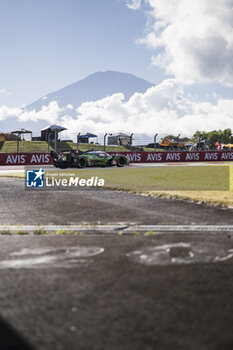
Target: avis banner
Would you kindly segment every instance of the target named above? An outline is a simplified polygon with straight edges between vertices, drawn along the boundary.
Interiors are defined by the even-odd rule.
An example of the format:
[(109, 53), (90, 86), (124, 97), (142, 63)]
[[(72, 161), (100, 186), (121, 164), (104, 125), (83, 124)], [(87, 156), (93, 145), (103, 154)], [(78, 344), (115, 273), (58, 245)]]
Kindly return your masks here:
[[(185, 162), (197, 162), (220, 161), (233, 161), (233, 151), (220, 151), (190, 152), (186, 151), (178, 152), (177, 151), (173, 152), (163, 151), (165, 152), (117, 152), (123, 154), (129, 157), (131, 163), (160, 163), (165, 162), (169, 163), (174, 162), (180, 163)], [(49, 153), (0, 153), (0, 166), (9, 165), (46, 165), (53, 164), (52, 158), (51, 158)], [(111, 154), (116, 154), (116, 152), (108, 152)]]
[(193, 152), (195, 151), (169, 152), (165, 151), (163, 152), (120, 152), (124, 154), (129, 157), (131, 163), (153, 163), (168, 162), (166, 163), (173, 162), (195, 162), (218, 161), (233, 161), (233, 151), (211, 151)]
[(53, 164), (52, 160), (49, 153), (0, 153), (0, 166), (3, 165), (40, 165)]

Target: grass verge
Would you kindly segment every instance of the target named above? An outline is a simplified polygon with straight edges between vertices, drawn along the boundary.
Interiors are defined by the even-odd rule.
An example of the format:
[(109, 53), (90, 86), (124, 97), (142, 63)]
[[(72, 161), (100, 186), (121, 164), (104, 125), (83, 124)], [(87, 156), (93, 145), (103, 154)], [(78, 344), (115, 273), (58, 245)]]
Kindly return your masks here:
[[(189, 167), (184, 166), (144, 168), (128, 168), (119, 169), (117, 168), (103, 169), (78, 170), (72, 171), (76, 176), (87, 179), (93, 176), (105, 179), (105, 188), (125, 191), (158, 197), (163, 197), (203, 202), (214, 205), (221, 205), (233, 207), (233, 165), (213, 165), (209, 166), (191, 166)], [(71, 172), (67, 170), (65, 172)]]
[[(48, 152), (48, 143), (44, 141), (20, 141), (19, 144), (19, 152), (23, 152), (21, 153), (28, 152), (40, 152), (44, 153)], [(17, 141), (7, 141), (3, 142), (0, 142), (0, 153), (10, 153), (17, 152)], [(73, 142), (69, 142), (61, 141), (62, 142), (58, 142), (57, 146), (59, 151), (64, 150), (68, 151), (77, 149), (77, 145)], [(104, 146), (100, 145), (88, 144), (82, 144), (80, 143), (78, 148), (82, 151), (86, 151), (90, 149), (100, 150), (103, 151)], [(122, 146), (106, 146), (106, 151), (109, 152), (115, 152), (113, 151), (121, 152), (128, 151), (126, 147)], [(50, 151), (55, 149), (54, 148), (54, 144), (55, 143), (51, 142), (50, 147)]]
[[(233, 208), (233, 165), (211, 165), (207, 166), (182, 166), (162, 167), (140, 168), (113, 168), (105, 169), (93, 168), (85, 170), (78, 169), (61, 170), (62, 174), (71, 173), (78, 177), (87, 179), (93, 176), (105, 179), (105, 188), (109, 189), (127, 191), (151, 196), (172, 198), (189, 200), (199, 202), (204, 202), (213, 205), (223, 205)], [(11, 177), (24, 177), (24, 174), (10, 174)], [(54, 173), (59, 175), (59, 171), (54, 168)], [(67, 177), (63, 175), (62, 178)]]

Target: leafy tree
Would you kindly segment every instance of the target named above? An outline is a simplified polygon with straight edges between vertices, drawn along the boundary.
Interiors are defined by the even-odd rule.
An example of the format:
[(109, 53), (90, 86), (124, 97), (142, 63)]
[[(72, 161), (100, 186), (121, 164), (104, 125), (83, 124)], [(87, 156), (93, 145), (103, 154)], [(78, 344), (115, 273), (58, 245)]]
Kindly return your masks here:
[(221, 140), (222, 143), (224, 144), (233, 143), (233, 137), (232, 132), (230, 128), (223, 130), (214, 130), (209, 132), (201, 131), (196, 131), (193, 136), (192, 139), (196, 141), (203, 140), (208, 140), (213, 142), (214, 143)]
[(223, 132), (222, 137), (222, 143), (226, 144), (231, 143), (233, 142), (233, 137), (232, 132), (230, 128), (227, 128), (229, 129), (225, 129)]
[(203, 131), (196, 131), (193, 136), (192, 139), (195, 141), (199, 141), (200, 138), (201, 141), (206, 139), (207, 137), (207, 133)]

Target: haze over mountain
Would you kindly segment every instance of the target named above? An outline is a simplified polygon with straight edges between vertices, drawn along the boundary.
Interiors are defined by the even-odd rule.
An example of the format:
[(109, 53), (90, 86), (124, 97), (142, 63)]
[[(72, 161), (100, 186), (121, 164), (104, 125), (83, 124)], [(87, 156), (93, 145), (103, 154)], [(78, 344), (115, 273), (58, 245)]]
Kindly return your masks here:
[(2, 131), (11, 131), (13, 126), (14, 129), (22, 127), (33, 131), (39, 135), (40, 129), (52, 123), (59, 123), (64, 124), (62, 118), (65, 114), (77, 120), (77, 113), (76, 109), (86, 102), (97, 101), (113, 95), (117, 93), (124, 93), (124, 100), (127, 101), (135, 92), (144, 93), (151, 87), (155, 85), (131, 74), (112, 71), (108, 71), (104, 72), (99, 72), (89, 75), (84, 79), (49, 94), (28, 105), (22, 109), (15, 109), (13, 114), (7, 111), (8, 117), (4, 119), (4, 126), (2, 126)]
[(232, 117), (233, 99), (226, 99), (216, 96), (215, 103), (202, 102), (189, 94), (179, 80), (170, 78), (163, 81), (155, 86), (149, 82), (126, 73), (108, 72), (94, 74), (79, 82), (42, 98), (24, 109), (18, 108), (9, 108), (5, 106), (0, 107), (1, 131), (13, 131), (20, 126), (33, 131), (33, 136), (39, 136), (41, 129), (49, 124), (61, 124), (68, 130), (62, 133), (62, 138), (75, 138), (78, 132), (84, 133), (91, 132), (100, 135), (121, 131), (128, 133), (138, 134), (138, 140), (146, 135), (152, 137), (157, 132), (161, 135), (182, 133), (190, 136), (198, 130), (212, 130), (232, 127)]
[(50, 102), (55, 101), (59, 104), (60, 107), (65, 107), (68, 105), (72, 105), (75, 109), (85, 102), (98, 100), (117, 93), (123, 93), (126, 101), (136, 92), (143, 93), (150, 87), (155, 85), (131, 74), (112, 71), (108, 71), (104, 72), (98, 72), (90, 75), (84, 79), (63, 88), (54, 92), (50, 93), (31, 104), (26, 107), (27, 110), (31, 110), (35, 109), (36, 111), (40, 110), (43, 106), (47, 106)]

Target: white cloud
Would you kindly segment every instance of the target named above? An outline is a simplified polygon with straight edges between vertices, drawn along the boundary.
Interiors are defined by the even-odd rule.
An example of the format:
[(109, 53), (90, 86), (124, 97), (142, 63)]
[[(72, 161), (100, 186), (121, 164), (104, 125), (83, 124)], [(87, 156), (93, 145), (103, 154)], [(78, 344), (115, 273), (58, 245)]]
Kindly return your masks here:
[[(143, 1), (151, 6), (148, 34), (140, 41), (156, 51), (152, 59), (152, 64), (163, 68), (167, 74), (171, 75), (185, 83), (204, 82), (218, 82), (228, 86), (233, 86), (233, 0), (223, 0), (219, 1), (205, 0), (145, 0)], [(133, 0), (131, 8), (139, 8), (141, 3)]]
[(141, 0), (129, 0), (131, 1), (127, 1), (127, 7), (134, 10), (139, 9), (141, 4)]
[(58, 120), (60, 115), (64, 110), (64, 108), (59, 107), (58, 103), (55, 101), (51, 101), (48, 106), (44, 106), (38, 111), (33, 110), (31, 111), (24, 110), (20, 116), (19, 114), (19, 120), (24, 122), (30, 120), (34, 121), (41, 120), (45, 120), (49, 122), (50, 123), (54, 123)]
[(124, 94), (116, 94), (98, 101), (83, 103), (77, 110), (78, 114), (76, 119), (68, 115), (62, 117), (62, 123), (74, 132), (91, 132), (99, 134), (115, 132), (121, 130), (125, 132), (152, 135), (156, 132), (160, 133), (191, 135), (197, 130), (204, 130), (223, 129), (228, 127), (232, 128), (233, 118), (232, 112), (233, 106), (233, 100), (223, 99), (219, 98), (214, 105), (209, 102), (201, 102), (192, 100), (189, 96), (185, 95), (182, 85), (176, 79), (170, 79), (163, 82), (159, 85), (151, 88), (144, 94), (136, 93), (128, 101), (124, 101)]
[(23, 111), (19, 108), (13, 108), (6, 106), (0, 106), (0, 120), (2, 121), (12, 116), (19, 116), (22, 112)]
[(44, 106), (40, 111), (28, 111), (20, 109), (9, 108), (5, 106), (0, 107), (0, 120), (4, 120), (12, 116), (16, 116), (20, 122), (39, 121), (45, 121), (48, 123), (59, 123), (68, 128), (68, 133), (91, 132), (98, 134), (111, 133), (121, 131), (129, 133), (153, 135), (157, 132), (160, 134), (174, 134), (191, 135), (197, 130), (206, 130), (232, 128), (233, 122), (233, 99), (224, 99), (216, 96), (215, 103), (195, 101), (188, 95), (184, 92), (184, 88), (178, 80), (174, 79), (169, 79), (164, 81), (160, 84), (149, 89), (144, 93), (136, 93), (126, 102), (122, 93), (118, 93), (97, 101), (87, 102), (83, 103), (76, 111), (76, 116), (73, 115), (73, 110), (66, 108), (61, 108), (56, 101), (51, 102), (48, 106)]
[(12, 94), (7, 90), (3, 88), (1, 88), (0, 91), (0, 96), (8, 96)]
[(66, 109), (71, 110), (75, 109), (74, 108), (72, 104), (67, 104), (66, 107)]
[(58, 103), (55, 101), (51, 102), (50, 102), (48, 106), (43, 106), (41, 110), (37, 111), (33, 110), (26, 110), (18, 108), (12, 108), (5, 106), (1, 106), (0, 109), (0, 120), (4, 120), (11, 117), (15, 117), (19, 119), (18, 120), (22, 122), (33, 121), (35, 122), (39, 120), (45, 120), (51, 123), (55, 122), (59, 119), (60, 115), (64, 110), (64, 108), (59, 107)]

